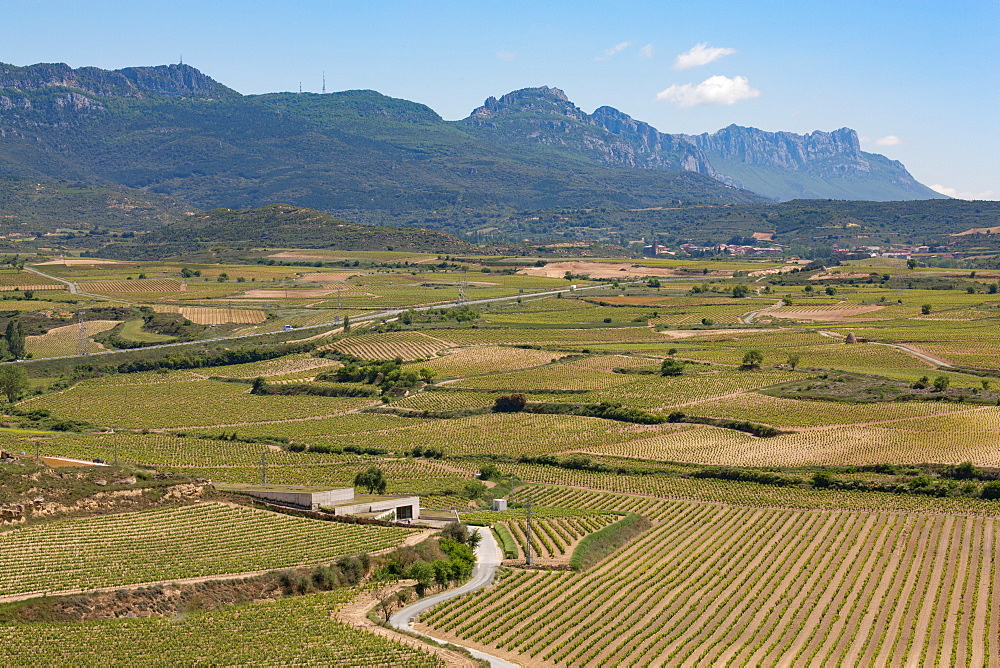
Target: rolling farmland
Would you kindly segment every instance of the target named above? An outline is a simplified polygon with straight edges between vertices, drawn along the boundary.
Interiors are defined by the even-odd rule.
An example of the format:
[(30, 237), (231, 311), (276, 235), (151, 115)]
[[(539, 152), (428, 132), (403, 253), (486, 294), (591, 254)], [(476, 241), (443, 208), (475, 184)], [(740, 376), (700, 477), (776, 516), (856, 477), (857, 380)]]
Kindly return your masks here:
[[(566, 286), (570, 280), (513, 273), (525, 266), (494, 258), (460, 261), (473, 271), (380, 265), (305, 267), (131, 263), (47, 267), (82, 288), (242, 333), (281, 333), (219, 344), (247, 354), (213, 359), (205, 341), (180, 348), (123, 353), (108, 367), (99, 355), (67, 362), (39, 360), (23, 398), (7, 410), (0, 433), (6, 450), (117, 463), (139, 477), (260, 484), (264, 455), (269, 485), (348, 486), (372, 465), (383, 471), (389, 494), (420, 494), (423, 506), (457, 512), (465, 520), (492, 524), (510, 552), (495, 586), (445, 602), (424, 615), (421, 629), (528, 666), (715, 665), (988, 665), (1000, 651), (1000, 568), (996, 561), (1000, 506), (990, 487), (1000, 476), (1000, 385), (995, 338), (1000, 298), (967, 272), (891, 267), (879, 275), (817, 270), (721, 279), (761, 265), (700, 259), (687, 282), (624, 286), (468, 306), (459, 313), (411, 311), (401, 318), (295, 333), (292, 329), (370, 311), (451, 301), (463, 287), (472, 299)], [(0, 593), (80, 590), (318, 563), (398, 545), (410, 533), (406, 528), (346, 525), (203, 501), (132, 512), (83, 513), (0, 531)], [(210, 655), (218, 663), (321, 665), (438, 665), (435, 658), (330, 618), (349, 594), (342, 591), (192, 613), (182, 618), (3, 626), (0, 631), (27, 644), (46, 637), (46, 661), (72, 663), (91, 633), (110, 638), (95, 654), (111, 666), (126, 656), (184, 665)], [(610, 535), (627, 512), (644, 518), (638, 529), (585, 570), (566, 570), (575, 549)], [(38, 358), (75, 353), (77, 326), (27, 338), (28, 352)], [(10, 313), (30, 313), (40, 328), (64, 316), (64, 305), (15, 297), (8, 299)], [(532, 501), (532, 551), (546, 570), (525, 569), (526, 502)], [(367, 370), (345, 382), (314, 381), (318, 374), (345, 367)], [(29, 665), (27, 652), (6, 642), (0, 651), (4, 665)], [(285, 633), (304, 628), (293, 643), (257, 642), (255, 633)], [(372, 263), (416, 260), (414, 254), (348, 255)], [(118, 368), (127, 355), (170, 364)], [(257, 376), (285, 394), (251, 394)], [(512, 504), (506, 512), (486, 511), (494, 494)], [(211, 625), (215, 640), (180, 641)], [(741, 315), (789, 301), (744, 324)], [(23, 275), (0, 271), (0, 284), (13, 286)], [(731, 280), (748, 286), (748, 297), (733, 297)], [(102, 307), (92, 293), (79, 298), (88, 310)], [(107, 481), (90, 492), (118, 493)], [(872, 343), (845, 344), (848, 333)], [(115, 324), (93, 317), (87, 328)], [(272, 357), (277, 341), (294, 343)]]

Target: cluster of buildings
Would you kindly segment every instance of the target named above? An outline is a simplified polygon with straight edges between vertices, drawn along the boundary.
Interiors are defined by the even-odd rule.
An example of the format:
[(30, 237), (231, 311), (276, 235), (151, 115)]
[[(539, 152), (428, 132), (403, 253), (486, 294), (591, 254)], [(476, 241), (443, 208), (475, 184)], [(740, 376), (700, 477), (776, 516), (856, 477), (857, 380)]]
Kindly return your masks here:
[(719, 244), (708, 246), (700, 246), (693, 244), (680, 244), (680, 250), (690, 253), (702, 252), (721, 253), (737, 256), (749, 256), (772, 255), (784, 253), (784, 249), (777, 247), (760, 247), (747, 245), (725, 244)]
[(925, 245), (907, 247), (898, 247), (887, 250), (880, 246), (857, 246), (850, 248), (833, 247), (833, 252), (840, 254), (871, 257), (881, 257), (903, 259), (909, 260), (918, 255), (926, 256), (930, 255), (939, 258), (962, 259), (965, 255), (960, 252), (950, 252), (947, 246), (940, 246), (932, 247)]

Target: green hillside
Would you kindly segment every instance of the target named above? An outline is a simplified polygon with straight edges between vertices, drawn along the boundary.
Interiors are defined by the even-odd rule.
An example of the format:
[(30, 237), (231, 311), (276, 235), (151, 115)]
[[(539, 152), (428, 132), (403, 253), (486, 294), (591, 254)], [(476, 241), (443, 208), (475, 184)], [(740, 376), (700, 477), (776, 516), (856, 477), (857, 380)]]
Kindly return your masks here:
[(155, 259), (195, 253), (211, 248), (218, 253), (222, 248), (239, 249), (262, 248), (335, 248), (339, 250), (381, 250), (444, 252), (470, 252), (475, 247), (447, 233), (411, 227), (383, 227), (352, 223), (315, 210), (283, 204), (273, 204), (255, 209), (216, 209), (184, 217), (156, 231), (139, 236), (134, 240), (111, 243), (99, 252), (100, 256), (133, 259)]

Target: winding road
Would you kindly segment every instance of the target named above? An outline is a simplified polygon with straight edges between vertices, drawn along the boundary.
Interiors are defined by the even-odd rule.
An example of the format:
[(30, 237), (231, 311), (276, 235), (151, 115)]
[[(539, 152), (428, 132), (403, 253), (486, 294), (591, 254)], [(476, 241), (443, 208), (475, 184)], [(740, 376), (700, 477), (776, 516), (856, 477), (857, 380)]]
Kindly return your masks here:
[[(415, 617), (434, 606), (448, 600), (480, 589), (492, 583), (496, 569), (501, 563), (502, 555), (489, 527), (471, 527), (481, 535), (481, 540), (476, 550), (477, 562), (470, 581), (460, 587), (422, 599), (400, 610), (390, 617), (389, 623), (394, 628), (427, 637), (439, 642), (450, 642), (414, 630), (411, 625)], [(493, 668), (518, 668), (517, 664), (512, 663), (494, 656), (466, 647), (475, 658), (488, 661)]]

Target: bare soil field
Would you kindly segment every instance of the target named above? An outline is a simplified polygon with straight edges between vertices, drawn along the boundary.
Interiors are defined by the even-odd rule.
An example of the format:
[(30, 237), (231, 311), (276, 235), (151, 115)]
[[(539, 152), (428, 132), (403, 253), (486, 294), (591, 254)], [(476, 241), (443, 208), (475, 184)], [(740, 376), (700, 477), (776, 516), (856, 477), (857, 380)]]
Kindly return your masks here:
[(995, 227), (971, 228), (965, 231), (958, 233), (953, 234), (950, 236), (964, 236), (968, 235), (977, 234), (1000, 233), (1000, 225)]
[(809, 281), (815, 281), (833, 279), (854, 279), (867, 278), (870, 274), (866, 273), (848, 272), (843, 273), (835, 272), (826, 272), (809, 277)]
[(556, 278), (561, 278), (568, 272), (580, 275), (586, 275), (592, 278), (639, 278), (647, 276), (658, 276), (669, 277), (686, 275), (676, 269), (644, 267), (640, 265), (625, 263), (612, 263), (577, 261), (566, 261), (547, 264), (543, 267), (534, 267), (518, 270), (518, 274)]
[(336, 282), (345, 281), (351, 277), (358, 275), (356, 272), (341, 272), (337, 273), (314, 273), (303, 275), (300, 280), (311, 282)]
[(259, 299), (282, 299), (286, 297), (293, 298), (307, 298), (322, 297), (336, 292), (336, 290), (330, 289), (293, 289), (288, 290), (278, 289), (265, 289), (249, 290), (244, 292), (242, 296)]
[(62, 266), (81, 265), (96, 265), (121, 264), (119, 261), (87, 258), (69, 259), (71, 258), (63, 258), (61, 259), (48, 261), (40, 263), (32, 263), (31, 266), (35, 266), (58, 265)]

